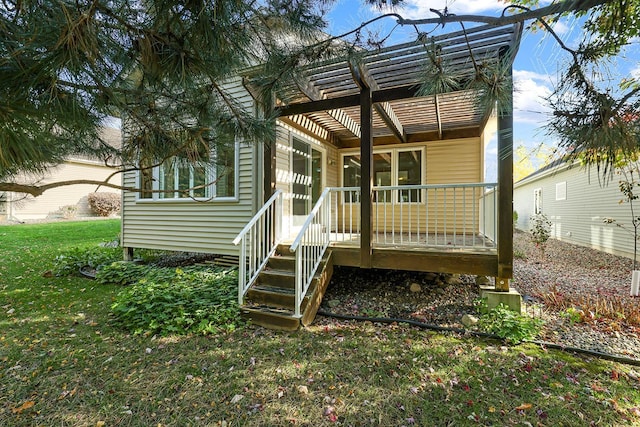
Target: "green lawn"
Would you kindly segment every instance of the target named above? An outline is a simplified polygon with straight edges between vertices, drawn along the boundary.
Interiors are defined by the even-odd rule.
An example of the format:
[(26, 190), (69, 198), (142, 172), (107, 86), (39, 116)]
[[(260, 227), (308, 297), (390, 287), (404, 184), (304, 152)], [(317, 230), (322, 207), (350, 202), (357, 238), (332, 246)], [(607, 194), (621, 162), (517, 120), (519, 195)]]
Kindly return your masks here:
[(403, 326), (382, 326), (369, 323), (328, 323), (319, 319), (314, 326), (294, 334), (277, 333), (250, 326), (222, 336), (156, 337), (130, 334), (112, 325), (108, 309), (119, 288), (76, 277), (44, 277), (56, 255), (75, 246), (89, 247), (114, 238), (119, 232), (119, 221), (95, 221), (0, 227), (0, 384), (0, 426), (75, 426), (300, 425), (407, 426), (478, 425), (589, 426), (640, 425), (640, 369), (595, 359), (578, 358), (562, 352), (546, 351), (530, 345), (504, 347), (499, 342), (442, 335)]

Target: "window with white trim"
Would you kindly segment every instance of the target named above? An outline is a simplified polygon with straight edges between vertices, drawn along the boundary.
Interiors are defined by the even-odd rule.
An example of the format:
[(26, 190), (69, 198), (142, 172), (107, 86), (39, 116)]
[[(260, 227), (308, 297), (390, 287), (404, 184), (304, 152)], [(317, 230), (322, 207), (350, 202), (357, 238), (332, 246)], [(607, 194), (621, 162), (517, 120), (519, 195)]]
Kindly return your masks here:
[[(385, 150), (375, 151), (373, 155), (373, 185), (377, 187), (410, 185), (419, 185), (423, 183), (424, 169), (423, 164), (424, 156), (422, 147), (413, 149), (393, 150)], [(361, 159), (359, 154), (343, 155), (343, 186), (348, 187), (361, 187)], [(378, 191), (374, 194), (374, 201), (381, 203), (391, 203), (395, 193), (399, 203), (421, 202), (421, 192), (418, 188), (394, 191), (390, 190)], [(357, 202), (353, 194), (353, 202)]]
[(566, 200), (567, 196), (567, 190), (566, 181), (556, 183), (556, 201)]
[(139, 199), (157, 200), (204, 199), (236, 198), (236, 191), (238, 152), (239, 148), (237, 143), (215, 145), (210, 153), (206, 153), (199, 156), (202, 160), (196, 161), (190, 160), (187, 155), (175, 156), (167, 159), (159, 166), (141, 170), (139, 174), (139, 182), (140, 188)]
[(542, 188), (536, 188), (538, 189), (534, 189), (534, 201), (533, 206), (534, 204), (534, 214), (541, 214), (542, 212)]

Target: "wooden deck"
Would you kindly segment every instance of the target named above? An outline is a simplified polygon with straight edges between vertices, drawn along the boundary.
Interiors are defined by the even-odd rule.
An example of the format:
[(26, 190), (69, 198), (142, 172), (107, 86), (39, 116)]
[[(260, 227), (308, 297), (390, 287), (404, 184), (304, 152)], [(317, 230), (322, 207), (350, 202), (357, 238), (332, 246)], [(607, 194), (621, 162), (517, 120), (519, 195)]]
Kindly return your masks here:
[[(468, 234), (464, 235), (422, 234), (420, 236), (405, 234), (401, 236), (397, 233), (393, 236), (382, 233), (375, 233), (372, 246), (371, 268), (390, 269), (414, 271), (483, 275), (494, 277), (498, 274), (498, 258), (496, 244), (485, 236)], [(331, 233), (331, 243), (329, 249), (332, 253), (334, 266), (362, 267), (361, 258), (360, 238), (359, 234)]]

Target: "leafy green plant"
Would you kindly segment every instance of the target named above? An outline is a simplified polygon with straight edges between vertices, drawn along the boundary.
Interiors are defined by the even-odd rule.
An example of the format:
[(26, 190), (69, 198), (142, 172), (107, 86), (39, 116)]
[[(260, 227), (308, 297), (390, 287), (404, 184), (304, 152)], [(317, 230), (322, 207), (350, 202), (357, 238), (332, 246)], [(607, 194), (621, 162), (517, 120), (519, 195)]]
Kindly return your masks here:
[(538, 214), (531, 216), (530, 220), (531, 224), (530, 227), (530, 231), (532, 235), (532, 240), (535, 244), (541, 251), (543, 256), (544, 256), (545, 247), (551, 233), (551, 223), (545, 214)]
[(487, 332), (495, 334), (511, 343), (518, 343), (527, 340), (534, 339), (538, 334), (543, 324), (542, 320), (538, 318), (534, 318), (517, 313), (504, 304), (501, 304), (496, 307), (489, 310), (480, 317), (478, 324), (481, 329)]
[(195, 333), (208, 334), (233, 330), (242, 324), (239, 307), (237, 303), (237, 271), (226, 269), (206, 269), (202, 268), (180, 269), (157, 268), (150, 270), (146, 277), (119, 293), (111, 307), (118, 323), (136, 334), (147, 333), (157, 333), (162, 335)]
[(149, 266), (137, 264), (127, 261), (117, 261), (104, 266), (97, 271), (96, 276), (96, 282), (103, 284), (112, 284), (125, 285), (137, 282), (143, 278), (151, 271)]
[(519, 259), (526, 260), (527, 258), (527, 256), (525, 252), (521, 250), (514, 250), (513, 254), (514, 258)]
[(564, 311), (560, 314), (564, 317), (568, 319), (572, 324), (579, 323), (583, 322), (585, 318), (585, 315), (583, 311), (574, 307), (569, 307)]
[(122, 253), (120, 248), (98, 246), (90, 248), (73, 248), (57, 256), (54, 260), (54, 265), (52, 271), (55, 276), (66, 276), (78, 274), (79, 268), (85, 266), (96, 268), (122, 259)]

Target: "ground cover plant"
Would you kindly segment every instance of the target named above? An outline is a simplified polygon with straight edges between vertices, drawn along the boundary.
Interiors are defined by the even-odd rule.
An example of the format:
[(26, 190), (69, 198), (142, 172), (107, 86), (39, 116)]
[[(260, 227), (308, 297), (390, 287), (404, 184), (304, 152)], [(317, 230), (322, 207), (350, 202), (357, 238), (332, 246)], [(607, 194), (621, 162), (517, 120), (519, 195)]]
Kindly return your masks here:
[(501, 342), (438, 334), (405, 326), (347, 322), (318, 318), (314, 326), (294, 334), (278, 333), (251, 326), (204, 336), (200, 334), (163, 336), (149, 333), (134, 334), (113, 321), (111, 306), (125, 287), (100, 283), (75, 276), (46, 275), (57, 255), (73, 247), (91, 247), (114, 236), (120, 230), (117, 220), (0, 227), (0, 310), (0, 426), (145, 426), (226, 425), (230, 426), (339, 425), (604, 425), (638, 425), (640, 421), (640, 369), (597, 359), (587, 359), (530, 345), (506, 346)]

